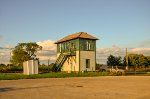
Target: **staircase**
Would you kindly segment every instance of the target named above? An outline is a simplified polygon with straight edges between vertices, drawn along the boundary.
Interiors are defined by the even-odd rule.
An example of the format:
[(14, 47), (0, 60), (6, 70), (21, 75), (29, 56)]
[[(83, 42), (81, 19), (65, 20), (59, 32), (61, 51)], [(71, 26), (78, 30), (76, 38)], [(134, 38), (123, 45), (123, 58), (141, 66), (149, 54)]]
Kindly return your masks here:
[(61, 53), (57, 59), (52, 69), (54, 73), (55, 72), (61, 71), (61, 68), (68, 56), (64, 54)]

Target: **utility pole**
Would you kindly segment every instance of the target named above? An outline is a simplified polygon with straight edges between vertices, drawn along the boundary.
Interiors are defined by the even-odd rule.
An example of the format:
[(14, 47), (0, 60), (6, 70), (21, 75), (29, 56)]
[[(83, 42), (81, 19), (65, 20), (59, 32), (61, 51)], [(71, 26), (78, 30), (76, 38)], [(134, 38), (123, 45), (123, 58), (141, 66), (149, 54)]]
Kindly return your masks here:
[(9, 68), (10, 70), (11, 58), (11, 47), (10, 50), (10, 57), (9, 64)]
[(48, 65), (49, 67), (49, 62), (50, 60), (48, 58)]
[(9, 64), (9, 69), (11, 67), (10, 64), (11, 65), (12, 53), (13, 48), (10, 48), (10, 57)]
[(50, 59), (48, 59), (48, 71), (50, 71)]
[(126, 70), (128, 70), (128, 49), (126, 47)]

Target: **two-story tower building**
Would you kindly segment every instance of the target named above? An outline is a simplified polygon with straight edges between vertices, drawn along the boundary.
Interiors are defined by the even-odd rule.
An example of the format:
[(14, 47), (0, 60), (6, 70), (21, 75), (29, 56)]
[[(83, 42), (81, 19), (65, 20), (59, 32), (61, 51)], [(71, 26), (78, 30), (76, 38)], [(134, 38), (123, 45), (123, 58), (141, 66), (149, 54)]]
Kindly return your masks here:
[(74, 71), (78, 72), (81, 71), (95, 71), (96, 61), (96, 40), (98, 40), (97, 38), (88, 34), (84, 32), (80, 32), (70, 35), (67, 36), (61, 39), (54, 43), (57, 44), (57, 59), (54, 66), (53, 70), (56, 71), (65, 71), (69, 72)]

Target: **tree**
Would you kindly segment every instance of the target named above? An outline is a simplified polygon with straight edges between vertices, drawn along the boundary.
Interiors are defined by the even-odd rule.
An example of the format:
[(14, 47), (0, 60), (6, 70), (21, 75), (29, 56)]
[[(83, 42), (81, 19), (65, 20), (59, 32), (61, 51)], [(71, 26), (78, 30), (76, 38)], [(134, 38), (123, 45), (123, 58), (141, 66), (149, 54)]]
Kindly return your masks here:
[(146, 59), (145, 61), (145, 56), (141, 54), (129, 54), (128, 56), (128, 60), (129, 66), (136, 66), (137, 69), (137, 67), (140, 68), (145, 66)]
[[(142, 54), (129, 54), (128, 56), (128, 66), (135, 68), (133, 69), (140, 68), (145, 68), (150, 67), (150, 56), (145, 56)], [(112, 55), (110, 55), (109, 57), (108, 55), (107, 61), (107, 65), (110, 66), (122, 66), (120, 65), (125, 66), (127, 65), (126, 62), (126, 55), (123, 60), (122, 60), (120, 56), (116, 57)]]
[(126, 60), (126, 56), (125, 56), (122, 61), (122, 66), (127, 66)]
[(14, 49), (12, 53), (13, 53), (13, 55), (11, 61), (13, 64), (21, 64), (25, 61), (32, 59), (35, 59), (36, 58), (36, 54), (35, 53), (40, 50), (42, 50), (42, 46), (40, 46), (37, 44), (33, 42), (29, 42), (31, 43), (18, 43), (18, 44)]
[(109, 57), (108, 55), (107, 61), (107, 65), (110, 66), (118, 66), (122, 65), (122, 60), (120, 56), (116, 57), (112, 55), (110, 55)]
[(150, 56), (145, 56), (145, 63), (144, 61), (145, 67), (150, 67)]

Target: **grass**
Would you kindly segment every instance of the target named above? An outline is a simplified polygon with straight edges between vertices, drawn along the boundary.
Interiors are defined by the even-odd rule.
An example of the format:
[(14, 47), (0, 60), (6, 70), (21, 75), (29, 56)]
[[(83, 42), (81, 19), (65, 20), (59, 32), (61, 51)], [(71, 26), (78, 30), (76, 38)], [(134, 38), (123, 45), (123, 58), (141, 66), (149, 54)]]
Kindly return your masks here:
[[(78, 73), (73, 73), (59, 72), (57, 73), (51, 72), (49, 73), (45, 73), (30, 75), (24, 75), (21, 73), (1, 73), (0, 76), (0, 80), (11, 80), (26, 79), (31, 79), (46, 78), (60, 78), (75, 77), (89, 77), (104, 76), (121, 76), (115, 73), (103, 72), (88, 72), (80, 73), (82, 72)], [(150, 73), (135, 73), (137, 74), (133, 73), (127, 73), (123, 75), (126, 76), (150, 76)]]
[(88, 77), (103, 76), (109, 76), (112, 74), (105, 72), (93, 72), (79, 73), (66, 73), (62, 72), (54, 73), (53, 72), (49, 73), (38, 74), (30, 75), (25, 75), (18, 73), (6, 73), (0, 74), (0, 80), (11, 80), (26, 79), (31, 79), (46, 78), (60, 78), (75, 77)]
[(150, 76), (150, 72), (128, 72), (124, 75), (127, 76)]

